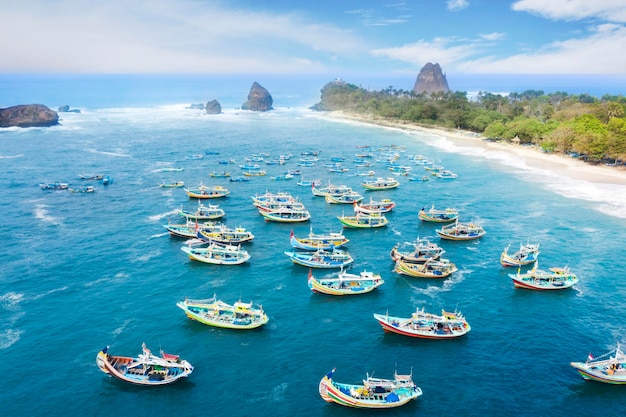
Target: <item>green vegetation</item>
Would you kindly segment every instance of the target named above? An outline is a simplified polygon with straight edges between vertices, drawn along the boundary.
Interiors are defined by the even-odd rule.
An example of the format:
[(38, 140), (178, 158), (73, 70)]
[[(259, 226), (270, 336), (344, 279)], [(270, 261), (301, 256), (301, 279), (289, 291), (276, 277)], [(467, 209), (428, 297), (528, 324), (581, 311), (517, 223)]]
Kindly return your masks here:
[(422, 94), (415, 95), (412, 91), (398, 90), (391, 87), (378, 91), (370, 91), (349, 83), (333, 81), (322, 88), (321, 102), (312, 107), (317, 110), (340, 110), (351, 113), (366, 115), (430, 126), (467, 130), (482, 134), (488, 138), (522, 144), (536, 145), (546, 152), (557, 152), (578, 155), (590, 161), (626, 161), (626, 97), (606, 95), (599, 99), (586, 94), (573, 95), (563, 92), (558, 92), (547, 94), (540, 90), (528, 90), (521, 93), (512, 93), (506, 96), (480, 92), (474, 101), (468, 100), (466, 92), (435, 93), (430, 95)]

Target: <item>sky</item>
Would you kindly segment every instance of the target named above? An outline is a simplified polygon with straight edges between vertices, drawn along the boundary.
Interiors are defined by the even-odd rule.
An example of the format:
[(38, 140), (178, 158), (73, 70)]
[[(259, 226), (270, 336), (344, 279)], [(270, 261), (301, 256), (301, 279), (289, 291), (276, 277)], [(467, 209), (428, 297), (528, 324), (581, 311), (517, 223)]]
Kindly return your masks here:
[(626, 75), (626, 0), (244, 0), (3, 0), (0, 17), (0, 73), (125, 74), (312, 74), (347, 77), (358, 74), (416, 74), (428, 62), (439, 63), (446, 73), (479, 74), (563, 74)]

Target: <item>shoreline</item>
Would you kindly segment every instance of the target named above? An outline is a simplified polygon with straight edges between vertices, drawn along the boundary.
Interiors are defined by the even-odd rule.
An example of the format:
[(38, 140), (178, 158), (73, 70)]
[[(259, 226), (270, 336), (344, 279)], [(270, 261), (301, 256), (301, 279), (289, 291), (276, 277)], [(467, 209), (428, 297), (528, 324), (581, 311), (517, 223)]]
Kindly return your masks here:
[(410, 132), (418, 132), (426, 134), (442, 136), (457, 146), (461, 147), (478, 148), (494, 151), (505, 152), (518, 158), (529, 167), (542, 169), (567, 178), (586, 181), (598, 184), (626, 185), (626, 167), (612, 167), (601, 165), (594, 165), (562, 154), (550, 153), (545, 153), (535, 147), (523, 146), (499, 142), (488, 142), (484, 136), (473, 132), (434, 127), (426, 127), (413, 123), (376, 118), (372, 116), (348, 114), (341, 111), (332, 111), (325, 114), (332, 119), (353, 121), (373, 125), (398, 129)]

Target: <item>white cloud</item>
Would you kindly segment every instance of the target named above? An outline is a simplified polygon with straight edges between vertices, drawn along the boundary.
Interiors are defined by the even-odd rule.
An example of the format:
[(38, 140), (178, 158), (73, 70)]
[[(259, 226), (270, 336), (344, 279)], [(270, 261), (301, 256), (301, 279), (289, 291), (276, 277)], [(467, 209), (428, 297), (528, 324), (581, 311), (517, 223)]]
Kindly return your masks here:
[(466, 0), (448, 0), (447, 3), (447, 9), (450, 11), (458, 11), (464, 9), (469, 6), (469, 2)]
[(458, 39), (452, 38), (436, 38), (432, 41), (427, 41), (423, 40), (410, 44), (398, 47), (372, 50), (371, 54), (376, 57), (383, 57), (406, 62), (418, 68), (429, 62), (438, 63), (442, 66), (449, 66), (464, 59), (475, 55), (479, 51), (478, 47), (470, 42), (466, 43), (460, 43)]
[(493, 33), (485, 34), (479, 34), (479, 37), (485, 40), (490, 41), (494, 41), (499, 40), (507, 36), (503, 33), (499, 32), (491, 32)]
[(587, 18), (597, 18), (608, 21), (617, 22), (626, 22), (626, 6), (623, 0), (518, 0), (511, 6), (514, 11), (520, 11), (527, 12), (551, 19), (558, 20), (579, 20)]

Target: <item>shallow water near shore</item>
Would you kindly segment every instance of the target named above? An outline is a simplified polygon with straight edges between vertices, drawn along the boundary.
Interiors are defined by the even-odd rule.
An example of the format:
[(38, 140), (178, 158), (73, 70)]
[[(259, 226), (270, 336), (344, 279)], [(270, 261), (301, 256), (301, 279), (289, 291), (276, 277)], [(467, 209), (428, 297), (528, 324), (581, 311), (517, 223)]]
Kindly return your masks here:
[[(611, 350), (625, 335), (626, 290), (620, 281), (625, 269), (623, 245), (626, 240), (624, 190), (555, 178), (505, 160), (457, 150), (438, 137), (328, 119), (305, 108), (312, 103), (311, 90), (278, 93), (272, 113), (250, 113), (233, 109), (248, 92), (234, 94), (229, 86), (224, 113), (213, 117), (185, 107), (169, 89), (170, 104), (107, 100), (71, 104), (82, 112), (62, 114), (62, 126), (45, 129), (0, 129), (1, 215), (5, 226), (0, 244), (3, 264), (0, 283), (0, 352), (6, 371), (2, 382), (3, 415), (110, 415), (165, 416), (197, 414), (275, 416), (357, 415), (356, 411), (323, 402), (316, 390), (321, 377), (336, 366), (336, 380), (356, 384), (368, 372), (382, 378), (411, 371), (424, 396), (386, 415), (589, 415), (626, 413), (622, 388), (584, 381), (568, 363)], [(367, 199), (391, 198), (397, 203), (387, 227), (374, 230), (345, 230), (354, 263), (351, 273), (367, 269), (381, 274), (386, 283), (372, 293), (349, 298), (313, 294), (306, 285), (308, 269), (292, 264), (282, 251), (289, 250), (289, 235), (341, 230), (336, 216), (351, 213), (353, 207), (329, 204), (292, 180), (275, 182), (269, 177), (299, 168), (303, 178), (350, 185)], [(247, 247), (253, 258), (248, 264), (232, 267), (206, 265), (190, 261), (180, 249), (184, 241), (168, 235), (162, 224), (177, 220), (176, 209), (196, 206), (181, 189), (159, 189), (159, 182), (177, 180), (191, 187), (200, 183), (226, 185), (232, 194), (215, 202), (226, 211), (225, 224), (248, 228), (256, 237)], [(112, 355), (137, 355), (143, 341), (153, 350), (179, 354), (196, 366), (190, 378), (165, 387), (145, 388), (130, 386), (106, 376), (95, 365), (96, 352), (108, 344)], [(454, 180), (411, 181), (400, 175), (397, 190), (366, 192), (351, 161), (364, 144), (376, 155), (393, 143), (403, 164), (410, 155), (420, 154), (460, 175)], [(574, 289), (546, 293), (516, 289), (499, 262), (500, 251), (510, 243), (512, 248), (528, 241), (541, 244), (540, 268), (569, 265), (581, 281)], [(228, 303), (240, 299), (262, 304), (271, 321), (261, 329), (240, 332), (211, 328), (187, 319), (175, 303), (185, 298), (208, 298), (215, 294)], [(446, 341), (415, 340), (384, 332), (371, 315), (378, 313), (406, 316), (422, 305), (427, 311), (460, 310), (473, 328), (462, 339)], [(444, 281), (411, 278), (394, 273), (389, 251), (396, 243), (413, 241), (425, 236), (440, 244), (460, 270)], [(439, 241), (435, 225), (418, 221), (417, 210), (433, 205), (460, 209), (462, 221), (478, 221), (488, 232), (481, 240), (467, 242)], [(295, 225), (264, 222), (249, 197), (267, 192), (287, 191), (298, 197), (312, 214), (311, 222)], [(243, 159), (261, 151), (273, 156), (294, 154), (286, 164), (261, 166), (268, 175), (239, 183), (209, 176), (209, 172), (226, 170), (240, 176)], [(83, 173), (103, 173), (115, 179), (108, 187), (96, 182), (96, 193), (45, 192), (37, 184), (64, 180), (74, 186), (88, 185), (77, 177)], [(297, 167), (301, 151), (322, 150), (316, 167)], [(330, 173), (323, 165), (333, 157), (345, 157), (346, 174)], [(391, 175), (373, 156), (371, 168), (380, 176)], [(428, 173), (420, 165), (411, 165), (416, 176)], [(163, 172), (165, 167), (182, 167), (184, 172)], [(235, 159), (238, 164), (222, 165), (217, 161)], [(193, 154), (204, 154), (203, 159), (186, 159)]]

